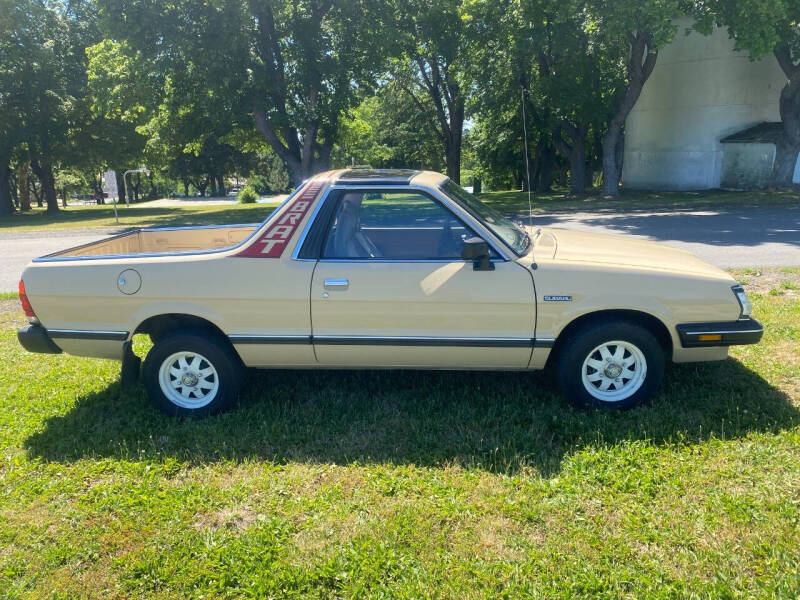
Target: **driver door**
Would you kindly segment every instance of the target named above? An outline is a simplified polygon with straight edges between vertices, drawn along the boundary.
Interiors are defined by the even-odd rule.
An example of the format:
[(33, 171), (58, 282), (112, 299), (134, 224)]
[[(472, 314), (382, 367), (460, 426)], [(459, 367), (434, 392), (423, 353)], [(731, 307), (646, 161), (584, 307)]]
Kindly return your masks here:
[(387, 190), (364, 189), (341, 192), (312, 280), (311, 293), (312, 328), (317, 359), (322, 365), (366, 367), (473, 368), (526, 368), (531, 356), (535, 317), (534, 289), (531, 274), (515, 261), (506, 261), (495, 254), (492, 261), (493, 270), (475, 270), (473, 262), (461, 259), (463, 240), (477, 235), (438, 200), (423, 192), (397, 189)]

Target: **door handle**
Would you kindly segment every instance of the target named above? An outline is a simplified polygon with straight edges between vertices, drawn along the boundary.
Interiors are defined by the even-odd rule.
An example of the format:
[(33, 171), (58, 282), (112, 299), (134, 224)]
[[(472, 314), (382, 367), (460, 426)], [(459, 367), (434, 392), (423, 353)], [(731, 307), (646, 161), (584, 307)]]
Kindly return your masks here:
[(341, 291), (349, 289), (349, 280), (344, 278), (330, 278), (324, 280), (324, 289), (328, 290), (337, 291)]

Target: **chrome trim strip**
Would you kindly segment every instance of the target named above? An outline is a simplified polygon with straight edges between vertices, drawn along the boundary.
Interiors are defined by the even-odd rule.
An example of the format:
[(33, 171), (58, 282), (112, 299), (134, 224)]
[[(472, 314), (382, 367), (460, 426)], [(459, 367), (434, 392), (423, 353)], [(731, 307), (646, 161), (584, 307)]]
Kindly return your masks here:
[(314, 222), (319, 212), (329, 196), (334, 186), (330, 185), (324, 193), (317, 203), (301, 233), (300, 237), (293, 250), (290, 258), (294, 260), (315, 261), (315, 259), (299, 259), (299, 253)]
[(51, 329), (47, 329), (46, 332), (51, 338), (62, 339), (75, 339), (105, 341), (123, 341), (127, 340), (130, 332), (124, 331), (94, 330)]
[[(194, 226), (172, 226), (162, 227), (144, 228), (137, 230), (143, 232), (166, 231), (189, 230), (218, 229), (244, 227), (259, 227), (264, 221), (257, 223), (246, 223), (230, 224), (226, 225), (222, 224), (216, 225)], [(281, 206), (279, 205), (273, 210), (276, 210)]]
[(741, 334), (755, 333), (759, 333), (763, 331), (763, 329), (754, 329), (750, 330), (730, 330), (708, 331), (683, 331), (684, 335), (688, 336), (711, 335)]
[[(474, 261), (453, 258), (451, 259), (401, 259), (372, 258), (367, 257), (363, 258), (345, 258), (339, 259), (335, 258), (321, 259), (316, 260), (312, 259), (297, 259), (315, 262), (334, 263), (401, 263), (407, 264), (422, 263), (436, 263), (447, 264), (461, 262), (466, 264), (470, 264)], [(493, 263), (502, 263), (507, 261), (500, 258), (494, 258), (489, 261)]]
[(422, 336), (367, 336), (297, 335), (262, 335), (234, 334), (227, 336), (233, 344), (307, 344), (330, 345), (375, 346), (419, 346), (442, 347), (486, 347), (509, 348), (525, 348), (536, 347), (551, 348), (556, 340), (548, 338), (539, 339), (527, 338), (485, 337), (444, 337)]
[(229, 340), (234, 344), (300, 344), (307, 345), (312, 343), (312, 339), (310, 335), (244, 335), (234, 334), (228, 336)]
[[(35, 258), (31, 261), (35, 263), (44, 262), (70, 262), (94, 260), (134, 259), (160, 257), (195, 255), (199, 256), (230, 251), (245, 245), (265, 227), (276, 215), (279, 211), (299, 194), (305, 186), (305, 181), (300, 186), (272, 211), (266, 219), (256, 226), (252, 233), (239, 243), (231, 246), (206, 250), (190, 251), (156, 252), (110, 255), (80, 256), (57, 256), (65, 252), (86, 247), (98, 242), (93, 242), (40, 257)], [(135, 229), (130, 231), (105, 238), (98, 241), (106, 241), (147, 230)], [(220, 225), (221, 228), (233, 226)], [(207, 226), (197, 226), (202, 229)], [(187, 230), (195, 227), (186, 227)]]
[(426, 346), (449, 347), (525, 347), (530, 348), (533, 342), (532, 338), (490, 338), (468, 337), (443, 337), (379, 336), (332, 336), (324, 335), (320, 336), (314, 335), (311, 343), (322, 345), (365, 345), (388, 346)]

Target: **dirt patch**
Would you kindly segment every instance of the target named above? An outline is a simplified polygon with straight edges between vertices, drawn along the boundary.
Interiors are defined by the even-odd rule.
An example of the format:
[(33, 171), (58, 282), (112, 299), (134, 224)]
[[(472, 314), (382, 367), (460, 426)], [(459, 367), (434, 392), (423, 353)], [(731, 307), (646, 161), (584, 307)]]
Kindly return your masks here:
[(15, 299), (10, 300), (0, 300), (0, 327), (21, 327), (26, 325), (27, 321), (24, 314), (20, 308), (19, 300)]
[(744, 285), (747, 291), (752, 293), (793, 296), (800, 296), (800, 267), (766, 268), (732, 269), (730, 272), (738, 281)]
[(18, 299), (14, 298), (12, 299), (0, 299), (0, 313), (13, 312), (21, 312), (20, 303)]
[(216, 530), (226, 529), (235, 532), (240, 532), (246, 529), (256, 522), (259, 516), (257, 512), (245, 507), (229, 507), (210, 514), (203, 514), (198, 516), (194, 523), (195, 528), (201, 530), (209, 529)]

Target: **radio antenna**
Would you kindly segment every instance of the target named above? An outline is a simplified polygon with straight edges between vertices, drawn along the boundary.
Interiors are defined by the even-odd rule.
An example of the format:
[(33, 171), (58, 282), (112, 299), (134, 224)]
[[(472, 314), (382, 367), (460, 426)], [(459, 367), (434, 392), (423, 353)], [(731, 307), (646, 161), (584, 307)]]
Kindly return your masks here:
[(524, 153), (526, 172), (528, 198), (529, 216), (529, 226), (533, 228), (531, 191), (530, 172), (530, 167), (528, 153), (527, 121), (526, 117), (525, 98), (526, 89), (521, 86), (521, 97), (523, 122), (524, 144)]

